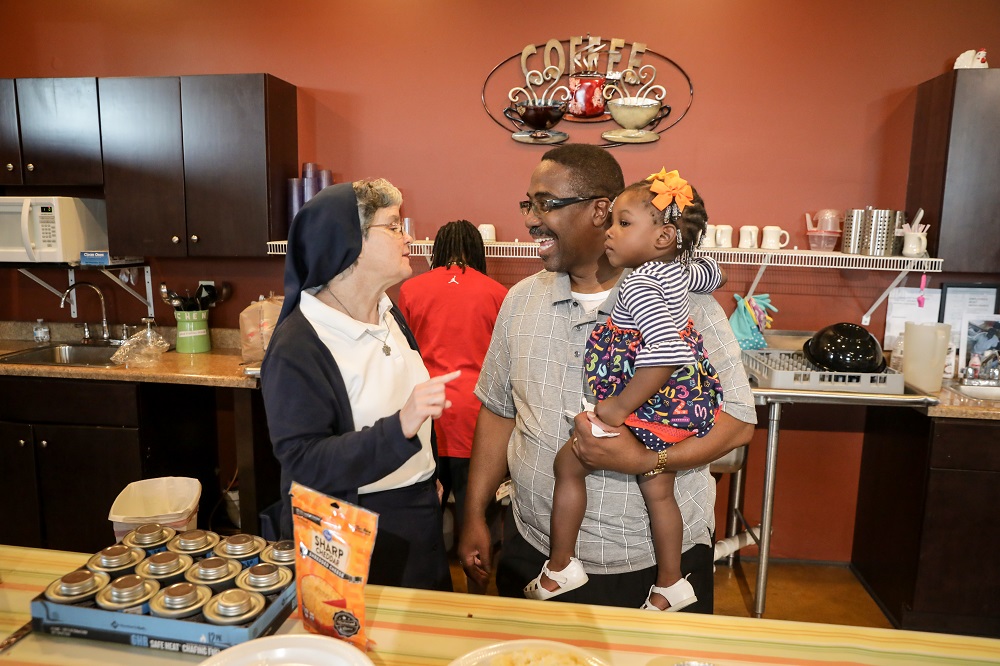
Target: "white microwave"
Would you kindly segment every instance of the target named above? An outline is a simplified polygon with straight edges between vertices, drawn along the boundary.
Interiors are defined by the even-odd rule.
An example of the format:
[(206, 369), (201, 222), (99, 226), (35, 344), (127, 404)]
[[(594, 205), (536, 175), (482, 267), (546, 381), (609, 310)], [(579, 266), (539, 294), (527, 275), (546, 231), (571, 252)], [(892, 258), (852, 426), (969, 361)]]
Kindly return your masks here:
[(108, 243), (106, 207), (104, 200), (49, 196), (0, 196), (0, 262), (36, 263), (41, 262), (66, 263), (78, 263), (82, 251), (108, 251)]

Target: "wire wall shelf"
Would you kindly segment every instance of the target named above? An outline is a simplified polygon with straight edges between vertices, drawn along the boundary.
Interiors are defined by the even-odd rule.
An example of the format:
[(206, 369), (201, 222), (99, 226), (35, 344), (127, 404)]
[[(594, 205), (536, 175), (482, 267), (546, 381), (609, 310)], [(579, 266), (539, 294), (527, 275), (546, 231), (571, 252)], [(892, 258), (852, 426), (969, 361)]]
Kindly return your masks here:
[[(697, 254), (711, 256), (722, 264), (737, 265), (794, 267), (899, 271), (941, 272), (943, 260), (932, 258), (911, 258), (899, 256), (873, 256), (801, 250), (758, 250), (738, 248), (699, 249)], [(537, 242), (491, 242), (485, 244), (486, 256), (490, 258), (518, 258), (537, 259)], [(411, 257), (432, 257), (433, 241), (425, 240), (412, 242), (410, 246)], [(268, 241), (268, 254), (282, 255), (286, 253), (287, 241)]]

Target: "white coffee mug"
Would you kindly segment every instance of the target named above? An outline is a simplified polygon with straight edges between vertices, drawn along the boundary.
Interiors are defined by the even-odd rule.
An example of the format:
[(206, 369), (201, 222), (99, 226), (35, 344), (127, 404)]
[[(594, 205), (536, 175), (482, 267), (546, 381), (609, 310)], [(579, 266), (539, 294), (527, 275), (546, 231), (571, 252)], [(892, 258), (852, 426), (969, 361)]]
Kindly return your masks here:
[(477, 226), (484, 242), (496, 242), (496, 233), (495, 226), (491, 224), (481, 224)]
[(758, 245), (758, 227), (751, 225), (745, 225), (740, 227), (739, 246), (741, 248), (756, 248)]
[(718, 225), (716, 229), (716, 246), (722, 248), (732, 248), (732, 241), (733, 227), (729, 225)]
[(707, 224), (700, 246), (704, 248), (711, 248), (716, 247), (716, 242), (717, 230), (715, 225)]
[(902, 252), (903, 256), (912, 257), (920, 257), (924, 255), (926, 251), (927, 243), (926, 233), (916, 232), (906, 232), (904, 235), (903, 247)]
[(762, 228), (761, 248), (768, 249), (780, 249), (786, 247), (790, 240), (790, 236), (788, 232), (777, 226), (766, 226)]

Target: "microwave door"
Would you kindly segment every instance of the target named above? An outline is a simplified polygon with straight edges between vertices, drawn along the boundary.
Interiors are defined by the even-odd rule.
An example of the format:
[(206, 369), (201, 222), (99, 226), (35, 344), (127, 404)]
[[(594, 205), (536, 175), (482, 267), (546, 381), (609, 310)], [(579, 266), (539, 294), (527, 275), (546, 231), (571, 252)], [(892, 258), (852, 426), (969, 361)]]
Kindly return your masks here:
[(31, 228), (31, 198), (25, 198), (22, 205), (20, 220), (20, 226), (23, 246), (29, 262), (36, 262), (37, 258), (34, 252), (34, 244), (31, 240), (31, 236), (30, 232)]
[(30, 199), (21, 197), (0, 197), (0, 261), (24, 262), (29, 261), (36, 262), (37, 258), (31, 238), (31, 204)]

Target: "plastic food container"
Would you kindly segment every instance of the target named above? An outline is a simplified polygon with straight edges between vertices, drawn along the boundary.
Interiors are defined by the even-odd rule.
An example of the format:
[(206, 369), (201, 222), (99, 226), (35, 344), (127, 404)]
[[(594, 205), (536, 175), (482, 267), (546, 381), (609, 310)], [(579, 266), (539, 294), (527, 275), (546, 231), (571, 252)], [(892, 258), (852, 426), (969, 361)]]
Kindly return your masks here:
[(833, 252), (842, 233), (838, 231), (809, 231), (807, 234), (810, 250), (816, 251)]

